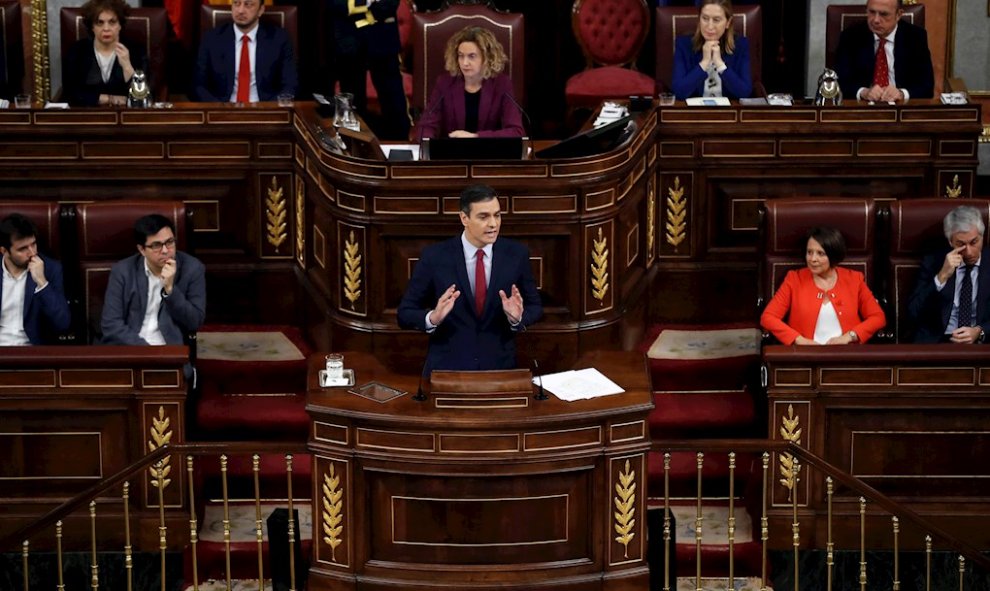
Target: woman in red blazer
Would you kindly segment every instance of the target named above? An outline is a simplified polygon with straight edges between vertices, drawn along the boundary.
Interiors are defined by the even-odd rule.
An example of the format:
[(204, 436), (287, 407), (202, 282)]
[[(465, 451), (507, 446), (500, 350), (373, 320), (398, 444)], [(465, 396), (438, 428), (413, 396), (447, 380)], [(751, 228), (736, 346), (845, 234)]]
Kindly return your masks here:
[(447, 44), (445, 52), (445, 67), (449, 74), (442, 74), (437, 80), (419, 126), (418, 138), (451, 137), (521, 137), (525, 135), (520, 107), (512, 95), (512, 83), (509, 77), (501, 73), (507, 61), (505, 51), (490, 31), (480, 27), (467, 27), (453, 35)]
[(805, 252), (806, 268), (789, 272), (762, 314), (761, 325), (785, 345), (847, 344), (868, 341), (886, 322), (885, 315), (866, 283), (862, 273), (837, 266), (845, 257), (845, 240), (838, 230), (828, 227), (815, 227), (808, 232)]

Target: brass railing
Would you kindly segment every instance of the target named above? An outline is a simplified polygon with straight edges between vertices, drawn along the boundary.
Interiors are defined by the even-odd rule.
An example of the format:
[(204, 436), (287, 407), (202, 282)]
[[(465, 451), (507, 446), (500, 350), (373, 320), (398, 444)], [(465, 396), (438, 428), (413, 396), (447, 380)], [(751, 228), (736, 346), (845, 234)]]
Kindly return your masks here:
[[(738, 454), (746, 454), (758, 457), (757, 480), (760, 506), (759, 525), (753, 522), (753, 539), (761, 542), (761, 589), (770, 588), (767, 569), (770, 533), (769, 505), (771, 455), (787, 456), (789, 469), (795, 483), (821, 477), (827, 504), (827, 528), (825, 577), (826, 590), (834, 589), (832, 509), (834, 490), (837, 483), (859, 495), (859, 557), (858, 586), (865, 591), (867, 584), (867, 508), (878, 508), (891, 516), (890, 542), (885, 549), (893, 553), (892, 589), (900, 590), (901, 527), (908, 525), (925, 533), (926, 589), (932, 588), (931, 561), (935, 547), (958, 554), (958, 588), (963, 591), (967, 568), (990, 574), (990, 561), (978, 548), (954, 537), (934, 523), (792, 442), (760, 440), (690, 440), (653, 442), (652, 451), (662, 456), (664, 468), (662, 496), (650, 491), (655, 502), (662, 498), (664, 517), (662, 541), (666, 558), (671, 556), (671, 456), (676, 453), (695, 453), (697, 469), (696, 489), (691, 501), (697, 508), (694, 522), (696, 567), (694, 589), (702, 590), (702, 563), (705, 527), (702, 511), (704, 466), (714, 457), (725, 453), (729, 468), (727, 533), (729, 553), (727, 589), (735, 588), (735, 561), (737, 494), (735, 487)], [(133, 589), (133, 550), (129, 501), (132, 481), (141, 480), (150, 469), (158, 492), (158, 542), (161, 590), (166, 590), (166, 554), (170, 535), (166, 521), (166, 505), (162, 492), (169, 477), (167, 458), (182, 456), (188, 476), (188, 539), (192, 578), (186, 585), (197, 591), (201, 582), (198, 569), (199, 522), (196, 513), (196, 493), (193, 472), (197, 456), (214, 456), (219, 462), (223, 509), (223, 539), (227, 589), (231, 589), (231, 528), (227, 474), (228, 456), (252, 456), (252, 467), (258, 588), (264, 590), (263, 543), (259, 454), (284, 454), (287, 492), (290, 589), (296, 590), (295, 527), (293, 508), (293, 455), (307, 453), (304, 443), (205, 443), (168, 445), (152, 452), (140, 461), (85, 490), (31, 524), (0, 540), (0, 552), (20, 548), (23, 573), (23, 591), (30, 591), (31, 541), (54, 532), (58, 591), (64, 591), (63, 568), (63, 519), (88, 507), (90, 547), (90, 588), (99, 590), (97, 499), (120, 495), (124, 519), (124, 542), (122, 552), (128, 591)], [(791, 495), (790, 525), (793, 550), (794, 591), (798, 590), (801, 544), (801, 525), (798, 494)], [(669, 563), (664, 564), (663, 590), (669, 591)]]

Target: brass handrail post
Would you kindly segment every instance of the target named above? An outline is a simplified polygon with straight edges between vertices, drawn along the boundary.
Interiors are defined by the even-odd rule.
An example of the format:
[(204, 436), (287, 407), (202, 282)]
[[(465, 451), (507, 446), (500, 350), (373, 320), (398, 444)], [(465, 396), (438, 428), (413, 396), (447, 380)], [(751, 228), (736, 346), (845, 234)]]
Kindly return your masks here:
[(663, 591), (670, 591), (670, 451), (663, 453)]
[(794, 591), (800, 591), (799, 586), (799, 557), (800, 535), (800, 524), (798, 518), (798, 496), (797, 492), (798, 488), (800, 469), (801, 466), (798, 458), (794, 456), (793, 463), (794, 475), (792, 493), (792, 534), (793, 556), (793, 568), (794, 576), (793, 587)]
[(252, 469), (254, 486), (255, 514), (255, 527), (257, 550), (258, 574), (258, 579), (259, 591), (264, 591), (263, 560), (263, 535), (261, 511), (260, 498), (260, 454), (253, 454), (252, 459)]
[(900, 591), (899, 568), (899, 520), (896, 516), (892, 516), (893, 540), (894, 564), (892, 591)]
[(62, 547), (62, 535), (63, 537), (62, 529), (63, 525), (61, 520), (56, 522), (56, 544), (57, 566), (57, 576), (58, 580), (57, 587), (57, 591), (65, 591), (63, 572)]
[(865, 497), (860, 497), (859, 501), (860, 517), (860, 565), (859, 580), (861, 591), (866, 591), (867, 579), (865, 545), (865, 533), (866, 507), (867, 503)]
[(22, 561), (23, 583), (23, 591), (29, 591), (29, 549), (30, 543), (27, 539), (22, 542)]
[(167, 537), (167, 528), (165, 520), (164, 501), (164, 494), (163, 490), (165, 486), (164, 461), (159, 461), (156, 465), (156, 474), (158, 497), (159, 519), (159, 532), (160, 562), (161, 578), (160, 585), (161, 591), (166, 591), (166, 559)]
[(125, 542), (124, 550), (125, 554), (125, 567), (127, 587), (127, 591), (132, 591), (133, 587), (133, 564), (129, 509), (129, 482), (125, 481), (122, 486), (122, 495), (124, 516)]
[(198, 560), (197, 556), (198, 540), (198, 526), (196, 514), (194, 478), (194, 457), (188, 454), (186, 461), (190, 515), (190, 538), (192, 565), (192, 579), (193, 591), (198, 591)]
[(222, 492), (223, 512), (223, 528), (225, 552), (226, 584), (226, 591), (231, 591), (232, 584), (231, 577), (231, 535), (229, 509), (228, 484), (227, 475), (227, 455), (220, 455)]
[(959, 591), (964, 591), (964, 585), (965, 563), (965, 558), (961, 554), (958, 558), (959, 565), (958, 569), (959, 575)]
[(295, 554), (295, 525), (292, 483), (293, 459), (293, 454), (286, 454), (285, 458), (286, 462), (287, 487), (288, 505), (288, 522), (289, 556), (290, 586), (289, 591), (296, 591)]
[(833, 583), (834, 557), (834, 545), (832, 529), (832, 522), (833, 518), (832, 507), (834, 492), (834, 484), (832, 479), (829, 475), (826, 479), (827, 513), (826, 574), (827, 576), (827, 591), (832, 591)]
[(91, 530), (91, 588), (95, 591), (99, 591), (99, 580), (98, 573), (97, 552), (96, 529), (96, 503), (94, 499), (89, 505), (89, 509)]
[(768, 486), (770, 453), (765, 451), (762, 455), (762, 504), (761, 527), (762, 556), (761, 561), (761, 591), (767, 591), (767, 562), (769, 531), (768, 523), (768, 496), (770, 493)]
[(697, 462), (697, 490), (696, 497), (697, 503), (695, 525), (696, 549), (696, 591), (702, 591), (701, 584), (701, 573), (703, 525), (702, 491), (703, 479), (704, 452), (698, 452), (696, 456)]
[(734, 589), (734, 537), (735, 533), (734, 496), (735, 473), (736, 467), (736, 456), (735, 452), (728, 453), (729, 465), (729, 510), (727, 528), (728, 541), (729, 563), (728, 575), (729, 579), (728, 585), (728, 589)]
[(926, 591), (931, 591), (931, 566), (933, 546), (932, 542), (932, 538), (930, 535), (926, 535), (925, 540), (925, 552), (926, 574), (925, 578), (926, 582)]

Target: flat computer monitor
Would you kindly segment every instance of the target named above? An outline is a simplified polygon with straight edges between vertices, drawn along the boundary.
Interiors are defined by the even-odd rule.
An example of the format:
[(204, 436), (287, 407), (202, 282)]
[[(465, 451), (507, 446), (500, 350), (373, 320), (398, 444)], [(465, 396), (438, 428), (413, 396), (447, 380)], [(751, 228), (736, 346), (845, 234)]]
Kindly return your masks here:
[(612, 150), (621, 144), (632, 135), (636, 127), (630, 116), (625, 116), (617, 120), (602, 126), (583, 131), (556, 144), (538, 151), (534, 154), (537, 158), (554, 159), (583, 157), (602, 153)]
[(524, 138), (518, 137), (481, 137), (477, 138), (424, 138), (421, 147), (421, 160), (519, 160), (525, 157), (524, 146)]

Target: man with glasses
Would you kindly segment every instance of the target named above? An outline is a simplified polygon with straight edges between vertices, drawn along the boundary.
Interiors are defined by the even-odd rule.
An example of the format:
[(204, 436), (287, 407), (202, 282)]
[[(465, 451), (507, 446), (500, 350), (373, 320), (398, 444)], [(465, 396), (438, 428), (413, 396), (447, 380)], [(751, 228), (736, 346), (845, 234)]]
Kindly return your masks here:
[(153, 214), (138, 219), (133, 230), (137, 253), (115, 264), (111, 271), (102, 314), (102, 343), (107, 344), (140, 345), (182, 345), (184, 335), (198, 330), (204, 321), (206, 302), (205, 267), (199, 260), (192, 256), (176, 250), (175, 230), (170, 220), (163, 215)]

